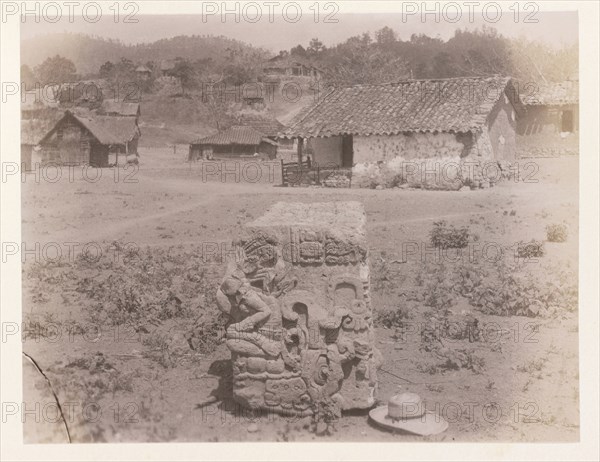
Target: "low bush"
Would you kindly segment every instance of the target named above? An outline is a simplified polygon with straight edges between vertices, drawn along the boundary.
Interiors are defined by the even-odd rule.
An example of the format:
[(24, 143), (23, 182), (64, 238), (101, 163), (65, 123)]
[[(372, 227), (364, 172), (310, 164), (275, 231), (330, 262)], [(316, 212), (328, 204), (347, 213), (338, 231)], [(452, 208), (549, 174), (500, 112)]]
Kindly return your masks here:
[(389, 308), (381, 311), (377, 311), (375, 315), (374, 324), (377, 327), (384, 327), (389, 329), (394, 328), (400, 328), (404, 326), (404, 321), (409, 318), (409, 314), (407, 308), (403, 308), (389, 309)]
[(547, 241), (552, 242), (566, 242), (568, 235), (568, 227), (564, 224), (551, 224), (546, 227)]
[(533, 239), (528, 242), (519, 241), (517, 244), (517, 257), (525, 259), (538, 258), (545, 256), (545, 250), (543, 242), (535, 241), (537, 240)]
[(433, 246), (441, 249), (458, 248), (464, 248), (468, 245), (469, 239), (469, 230), (467, 227), (457, 228), (452, 225), (448, 225), (444, 219), (440, 221), (434, 222), (433, 228), (430, 233), (430, 241)]
[[(218, 345), (219, 335), (226, 321), (216, 306), (216, 293), (222, 270), (221, 266), (208, 264), (203, 255), (201, 247), (186, 249), (180, 247), (139, 249), (135, 251), (128, 251), (116, 241), (100, 253), (100, 258), (93, 262), (85, 258), (79, 258), (57, 265), (35, 263), (26, 270), (26, 280), (35, 303), (42, 303), (34, 299), (37, 293), (46, 293), (46, 286), (54, 287), (54, 292), (60, 291), (65, 303), (83, 307), (87, 323), (96, 326), (121, 326), (132, 329), (139, 333), (148, 333), (171, 320), (184, 322), (188, 327), (185, 333), (188, 337), (196, 337), (190, 342), (190, 348), (209, 353)], [(27, 326), (26, 338), (34, 335), (43, 335), (50, 320), (39, 318), (25, 319)], [(71, 325), (73, 334), (85, 332), (82, 325)], [(117, 250), (120, 258), (113, 258)]]

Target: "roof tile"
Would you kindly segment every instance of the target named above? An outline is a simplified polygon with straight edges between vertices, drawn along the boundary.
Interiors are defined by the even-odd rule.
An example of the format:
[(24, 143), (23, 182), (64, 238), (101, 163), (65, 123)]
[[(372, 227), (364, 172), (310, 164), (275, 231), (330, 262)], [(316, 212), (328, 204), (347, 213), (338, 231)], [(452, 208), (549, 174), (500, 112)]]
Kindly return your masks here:
[(367, 135), (384, 134), (388, 135), (404, 132), (464, 132), (480, 130), (490, 112), (510, 83), (510, 77), (488, 77), (429, 80), (414, 80), (378, 85), (358, 85), (334, 90), (322, 100), (307, 111), (302, 111), (291, 123), (288, 129), (282, 131), (281, 137), (324, 137), (344, 134)]
[(253, 128), (248, 126), (237, 126), (233, 126), (228, 129), (197, 140), (192, 142), (192, 144), (221, 145), (237, 144), (240, 145), (258, 145), (262, 142), (266, 142), (272, 144), (277, 144), (264, 136), (264, 134), (259, 132)]

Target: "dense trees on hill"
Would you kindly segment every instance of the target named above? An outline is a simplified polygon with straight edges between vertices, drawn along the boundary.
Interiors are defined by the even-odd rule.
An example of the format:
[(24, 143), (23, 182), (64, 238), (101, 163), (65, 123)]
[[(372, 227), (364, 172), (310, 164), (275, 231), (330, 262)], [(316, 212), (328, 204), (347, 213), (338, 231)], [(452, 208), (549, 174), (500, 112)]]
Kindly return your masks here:
[(77, 76), (76, 73), (76, 69), (74, 63), (70, 60), (59, 55), (55, 55), (55, 56), (47, 58), (44, 62), (35, 68), (35, 74), (40, 84), (71, 82), (75, 80)]
[(24, 64), (20, 66), (20, 71), (21, 81), (26, 89), (33, 89), (37, 81), (35, 74), (31, 68), (28, 65)]
[[(576, 75), (578, 66), (578, 45), (558, 48), (523, 38), (506, 38), (492, 28), (477, 30), (457, 30), (452, 38), (446, 41), (421, 34), (413, 34), (409, 40), (399, 40), (393, 28), (385, 27), (372, 34), (365, 33), (351, 37), (342, 43), (327, 48), (317, 37), (311, 39), (305, 48), (302, 44), (280, 52), (282, 56), (299, 56), (325, 71), (326, 79), (332, 82), (343, 84), (388, 82), (408, 78), (441, 78), (465, 76), (481, 76), (494, 74), (509, 75), (524, 81), (561, 81)], [(43, 57), (34, 45), (40, 41), (25, 41), (22, 47), (25, 65), (22, 69), (22, 79), (29, 81), (36, 80), (42, 83), (74, 81), (77, 69), (81, 77), (101, 77), (116, 83), (136, 81), (136, 67), (142, 63), (152, 71), (152, 78), (143, 80), (144, 91), (151, 90), (154, 79), (163, 74), (170, 75), (179, 79), (182, 95), (208, 81), (234, 85), (261, 79), (262, 65), (269, 55), (265, 50), (225, 37), (199, 36), (183, 36), (160, 40), (154, 43), (127, 46), (117, 41), (72, 34), (57, 34), (46, 40), (43, 50), (52, 49), (53, 58)], [(166, 60), (175, 62), (163, 72), (162, 65)], [(61, 55), (54, 55), (55, 51), (60, 49)]]
[(100, 67), (108, 61), (117, 62), (121, 57), (131, 60), (137, 64), (152, 61), (159, 63), (163, 61), (180, 57), (194, 62), (205, 60), (209, 60), (216, 65), (224, 66), (229, 60), (230, 50), (234, 50), (238, 53), (256, 54), (266, 59), (270, 55), (267, 51), (236, 40), (221, 36), (181, 36), (159, 40), (155, 42), (132, 45), (127, 45), (117, 40), (112, 40), (80, 34), (61, 33), (41, 36), (23, 41), (21, 45), (21, 61), (31, 67), (37, 66), (49, 56), (59, 54), (72, 60), (75, 64), (79, 73), (83, 78), (97, 76)]
[(463, 76), (478, 76), (496, 74), (509, 75), (525, 81), (559, 81), (575, 76), (578, 66), (578, 44), (557, 49), (542, 43), (527, 40), (523, 38), (513, 39), (506, 38), (492, 28), (469, 31), (457, 30), (454, 36), (446, 41), (421, 34), (413, 34), (408, 41), (398, 40), (392, 28), (384, 27), (374, 33), (375, 40), (368, 34), (357, 35), (335, 46), (328, 48), (322, 47), (310, 54), (300, 45), (291, 49), (289, 54), (311, 57), (319, 66), (328, 70), (332, 80), (345, 84), (370, 82), (375, 83), (406, 78), (445, 78)]

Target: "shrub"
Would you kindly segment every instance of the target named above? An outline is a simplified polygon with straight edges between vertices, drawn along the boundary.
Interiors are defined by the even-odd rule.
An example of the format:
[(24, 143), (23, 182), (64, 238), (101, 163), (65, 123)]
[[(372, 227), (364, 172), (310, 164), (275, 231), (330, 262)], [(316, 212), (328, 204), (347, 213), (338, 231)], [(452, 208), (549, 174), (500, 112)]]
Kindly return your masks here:
[(457, 228), (452, 225), (448, 225), (444, 219), (433, 223), (433, 228), (430, 233), (430, 240), (432, 245), (441, 249), (458, 248), (464, 248), (468, 245), (469, 235), (469, 230), (467, 227)]
[[(41, 295), (60, 291), (63, 299), (74, 305), (83, 307), (88, 322), (95, 326), (110, 325), (130, 328), (139, 333), (147, 333), (164, 323), (182, 322), (184, 335), (199, 337), (189, 344), (202, 352), (211, 352), (219, 343), (220, 337), (219, 333), (226, 321), (217, 308), (216, 295), (221, 269), (218, 265), (208, 265), (200, 246), (185, 250), (181, 247), (132, 249), (115, 241), (102, 251), (96, 261), (81, 257), (69, 262), (28, 265), (25, 275), (34, 304), (40, 304), (46, 301)], [(24, 337), (44, 336), (56, 320), (39, 317), (25, 318)], [(64, 327), (71, 335), (84, 334), (86, 326), (61, 318)], [(113, 258), (118, 251), (119, 259)]]
[(568, 235), (568, 230), (566, 224), (551, 224), (546, 227), (547, 241), (552, 242), (566, 242)]
[(475, 287), (469, 297), (469, 303), (485, 313), (495, 315), (507, 315), (540, 316), (547, 315), (559, 309), (572, 312), (577, 309), (578, 301), (577, 279), (564, 271), (548, 269), (547, 274), (554, 276), (551, 280), (545, 283), (531, 273), (521, 274), (517, 271), (517, 268), (503, 264), (498, 267), (497, 277), (488, 279)]
[(185, 333), (185, 337), (191, 349), (200, 353), (210, 353), (216, 349), (224, 335), (224, 327), (227, 321), (227, 316), (213, 307), (208, 309), (201, 316), (194, 321)]
[(382, 326), (390, 329), (393, 328), (400, 328), (404, 325), (403, 321), (409, 318), (409, 314), (407, 308), (398, 308), (396, 309), (385, 309), (381, 311), (376, 312), (374, 323), (376, 327)]
[(533, 239), (529, 242), (519, 241), (517, 245), (517, 254), (518, 258), (528, 259), (542, 257), (545, 255), (545, 251), (543, 242), (535, 241), (537, 240)]
[(326, 435), (331, 435), (335, 432), (337, 423), (341, 417), (341, 409), (339, 404), (333, 399), (329, 397), (323, 397), (313, 404), (313, 413), (311, 419), (311, 428), (314, 434), (321, 436)]

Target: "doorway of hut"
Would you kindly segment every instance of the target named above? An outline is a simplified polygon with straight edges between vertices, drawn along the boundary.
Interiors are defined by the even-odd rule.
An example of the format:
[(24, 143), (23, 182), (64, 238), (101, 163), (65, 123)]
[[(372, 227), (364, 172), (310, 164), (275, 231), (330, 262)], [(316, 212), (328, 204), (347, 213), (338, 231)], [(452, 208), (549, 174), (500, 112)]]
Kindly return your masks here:
[(109, 147), (96, 142), (92, 142), (90, 151), (89, 164), (94, 167), (99, 168), (103, 167), (107, 167), (109, 163)]
[(353, 139), (352, 135), (342, 135), (342, 167), (353, 167)]
[(566, 110), (562, 112), (561, 124), (561, 132), (573, 132), (573, 111), (569, 110)]

